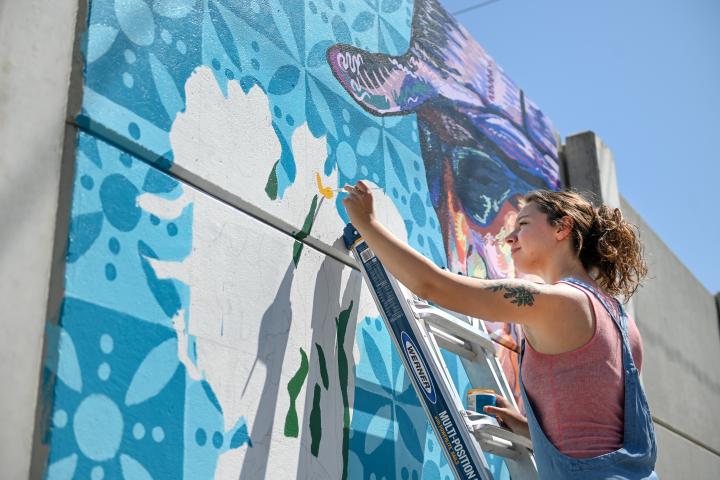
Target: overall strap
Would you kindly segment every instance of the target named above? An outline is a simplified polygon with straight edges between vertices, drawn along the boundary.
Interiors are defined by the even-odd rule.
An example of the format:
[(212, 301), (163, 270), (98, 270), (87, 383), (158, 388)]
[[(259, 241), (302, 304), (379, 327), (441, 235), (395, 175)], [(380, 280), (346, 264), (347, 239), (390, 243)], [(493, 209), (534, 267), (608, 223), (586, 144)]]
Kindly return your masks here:
[(620, 313), (620, 319), (610, 306), (607, 300), (593, 287), (589, 284), (573, 277), (565, 277), (560, 280), (581, 286), (591, 291), (604, 307), (612, 319), (616, 324), (620, 330), (623, 336), (627, 336), (626, 314), (621, 304), (617, 299), (613, 298), (617, 306)]

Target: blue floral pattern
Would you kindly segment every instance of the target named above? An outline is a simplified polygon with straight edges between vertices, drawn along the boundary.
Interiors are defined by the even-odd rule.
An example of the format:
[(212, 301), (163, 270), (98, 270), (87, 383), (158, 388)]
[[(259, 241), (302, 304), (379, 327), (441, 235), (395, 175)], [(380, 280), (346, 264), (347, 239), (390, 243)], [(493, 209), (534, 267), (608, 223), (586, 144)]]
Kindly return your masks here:
[(136, 199), (147, 192), (161, 198), (176, 199), (185, 186), (139, 159), (85, 133), (78, 134), (76, 169), (66, 268), (66, 295), (58, 326), (51, 328), (45, 379), (52, 386), (52, 411), (49, 432), (50, 451), (47, 478), (211, 478), (220, 453), (251, 444), (244, 418), (226, 432), (221, 408), (207, 382), (190, 381), (178, 357), (178, 343), (170, 320), (188, 303), (188, 287), (177, 281), (157, 278), (147, 259), (180, 260), (190, 253), (193, 206), (189, 204), (178, 218), (168, 222), (141, 210)]

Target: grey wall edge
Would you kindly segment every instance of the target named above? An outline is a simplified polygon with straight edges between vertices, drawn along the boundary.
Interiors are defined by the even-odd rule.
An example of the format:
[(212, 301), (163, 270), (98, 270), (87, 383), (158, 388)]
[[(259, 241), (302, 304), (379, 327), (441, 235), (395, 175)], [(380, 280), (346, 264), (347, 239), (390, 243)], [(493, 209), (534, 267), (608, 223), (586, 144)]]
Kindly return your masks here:
[[(646, 247), (646, 254), (654, 258), (661, 258), (664, 265), (674, 270), (673, 280), (681, 276), (700, 297), (706, 297), (707, 303), (712, 301), (711, 296), (696, 278), (644, 223), (642, 219), (619, 193), (614, 159), (611, 151), (594, 132), (587, 131), (568, 136), (562, 150), (567, 174), (567, 186), (589, 195), (597, 206), (601, 202), (613, 207), (620, 208), (626, 218), (637, 226), (643, 241), (650, 241), (650, 252)], [(646, 385), (651, 404), (658, 407), (660, 414), (653, 417), (658, 435), (659, 452), (658, 473), (667, 478), (676, 478), (679, 472), (689, 473), (698, 471), (687, 458), (703, 459), (703, 473), (695, 478), (718, 478), (718, 469), (720, 465), (720, 453), (717, 447), (717, 425), (708, 425), (708, 429), (698, 429), (692, 425), (685, 424), (682, 416), (683, 412), (677, 405), (669, 406), (665, 395), (652, 395), (657, 383), (663, 381), (653, 372), (659, 368), (649, 368), (651, 385)], [(707, 320), (706, 331), (694, 333), (699, 336), (711, 333), (705, 355), (713, 359), (720, 356), (720, 336), (716, 330), (720, 322), (720, 292), (714, 298), (715, 312), (703, 312)], [(667, 299), (652, 299), (652, 292), (641, 287), (628, 305), (628, 309), (638, 323), (642, 334), (644, 329), (649, 341), (659, 336), (642, 325), (652, 319), (637, 318), (636, 304), (643, 306), (641, 314), (647, 310), (646, 305), (654, 300), (667, 303)], [(690, 391), (684, 393), (689, 396), (708, 392), (695, 392), (699, 388), (707, 387), (707, 382), (694, 383), (689, 380)], [(646, 357), (658, 357), (656, 342), (645, 345)], [(683, 378), (678, 378), (675, 371), (675, 377), (665, 378), (674, 384)], [(664, 330), (668, 337), (674, 337), (674, 332)], [(674, 314), (683, 315), (679, 307)], [(672, 338), (666, 338), (664, 343), (672, 342)], [(651, 281), (661, 281), (650, 276)], [(663, 308), (673, 308), (666, 304)], [(712, 384), (716, 383), (714, 379), (710, 379)]]
[(23, 2), (3, 2), (0, 20), (0, 107), (0, 172), (0, 192), (3, 208), (0, 212), (0, 253), (0, 302), (5, 312), (13, 312), (0, 322), (0, 334), (6, 341), (0, 355), (0, 382), (6, 387), (0, 400), (4, 428), (0, 432), (0, 477), (11, 479), (27, 478), (30, 474), (39, 385), (43, 360), (42, 356), (55, 240), (58, 199), (61, 194), (62, 158), (67, 136), (65, 121), (68, 107), (68, 92), (79, 0), (28, 0)]
[(84, 34), (87, 29), (89, 6), (89, 0), (64, 0), (68, 5), (72, 4), (74, 11), (72, 18), (66, 18), (72, 35), (68, 40), (72, 54), (68, 57), (69, 81), (66, 87), (67, 101), (64, 113), (64, 138), (57, 195), (57, 206), (54, 224), (54, 234), (45, 318), (44, 339), (41, 351), (39, 370), (37, 374), (35, 417), (29, 476), (30, 480), (45, 478), (48, 465), (49, 447), (48, 437), (52, 408), (52, 394), (54, 390), (55, 376), (45, 377), (44, 373), (45, 359), (58, 353), (57, 337), (49, 327), (56, 326), (60, 317), (65, 288), (65, 273), (68, 232), (71, 216), (72, 199), (78, 130), (72, 120), (80, 111), (82, 103), (84, 59), (82, 51)]
[(720, 364), (720, 330), (715, 299), (623, 198), (623, 211), (628, 220), (637, 226), (645, 249), (650, 274), (636, 295), (637, 322), (644, 341), (646, 362), (643, 368), (646, 382), (645, 389), (657, 423), (661, 423), (690, 442), (715, 454), (720, 451), (720, 373), (712, 366)]
[[(715, 480), (720, 478), (720, 457), (698, 447), (681, 436), (656, 423), (655, 428), (658, 450), (658, 460), (656, 466), (656, 471), (660, 479), (670, 479), (691, 478), (695, 480)], [(673, 452), (672, 456), (667, 454)]]
[[(13, 185), (27, 195), (38, 194), (31, 186), (41, 180), (43, 215), (35, 209), (29, 220), (43, 233), (42, 237), (20, 234), (24, 249), (32, 251), (38, 265), (33, 270), (21, 270), (10, 290), (0, 289), (2, 296), (15, 297), (13, 290), (23, 289), (30, 294), (21, 299), (20, 311), (24, 313), (14, 318), (23, 325), (3, 325), (14, 330), (4, 336), (9, 344), (24, 343), (27, 337), (32, 342), (16, 360), (24, 365), (22, 381), (10, 383), (13, 387), (3, 397), (2, 412), (8, 412), (21, 423), (16, 428), (4, 428), (13, 439), (0, 437), (0, 462), (3, 478), (43, 478), (47, 467), (48, 449), (45, 439), (51, 404), (46, 394), (53, 386), (44, 379), (44, 361), (46, 354), (57, 348), (46, 326), (57, 323), (64, 291), (65, 256), (70, 213), (77, 129), (67, 123), (68, 116), (79, 111), (82, 100), (82, 55), (80, 50), (82, 34), (86, 29), (87, 0), (30, 0), (6, 3), (2, 19), (3, 29), (9, 37), (10, 50), (2, 53), (23, 66), (11, 74), (17, 83), (7, 90), (13, 93), (13, 102), (19, 103), (12, 118), (17, 121), (18, 128), (8, 142), (18, 150), (11, 160), (13, 166), (32, 165), (36, 174)], [(24, 263), (23, 252), (17, 251), (7, 257), (11, 265)], [(44, 139), (52, 140), (52, 148), (37, 149)], [(23, 43), (30, 48), (29, 56), (23, 56), (23, 49), (14, 43)], [(5, 402), (14, 404), (14, 408), (6, 408)], [(30, 131), (32, 138), (25, 138)]]

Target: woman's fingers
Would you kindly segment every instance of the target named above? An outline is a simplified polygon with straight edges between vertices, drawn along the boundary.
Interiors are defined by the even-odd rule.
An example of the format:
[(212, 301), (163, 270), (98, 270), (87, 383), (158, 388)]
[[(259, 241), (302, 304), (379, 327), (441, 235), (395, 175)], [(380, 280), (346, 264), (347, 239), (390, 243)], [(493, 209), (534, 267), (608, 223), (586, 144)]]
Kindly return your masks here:
[(368, 194), (371, 190), (367, 184), (360, 179), (355, 185), (346, 185), (342, 188), (350, 193), (363, 194)]
[(503, 408), (496, 407), (490, 406), (485, 406), (483, 409), (484, 412), (490, 414), (495, 415), (499, 414), (503, 415), (507, 413), (507, 409)]
[(507, 426), (506, 418), (508, 418), (506, 415), (507, 411), (504, 409), (490, 406), (486, 406), (483, 408), (483, 412), (490, 415), (494, 415), (501, 425)]

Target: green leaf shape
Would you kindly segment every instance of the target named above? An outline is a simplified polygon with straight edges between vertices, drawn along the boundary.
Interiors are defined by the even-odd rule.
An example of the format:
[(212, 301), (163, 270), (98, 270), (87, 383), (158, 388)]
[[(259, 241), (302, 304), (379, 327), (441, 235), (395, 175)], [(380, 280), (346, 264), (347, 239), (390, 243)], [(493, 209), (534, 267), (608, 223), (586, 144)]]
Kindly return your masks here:
[(295, 243), (293, 249), (293, 261), (296, 269), (298, 265), (303, 246), (302, 240), (310, 234), (315, 218), (318, 205), (318, 195), (314, 195), (310, 209), (306, 217), (302, 228), (300, 232), (296, 232), (293, 236), (297, 240)]
[(290, 437), (297, 438), (299, 434), (298, 417), (296, 409), (296, 401), (302, 387), (307, 377), (309, 368), (309, 364), (307, 356), (304, 350), (300, 347), (301, 361), (300, 366), (295, 374), (288, 383), (287, 387), (290, 399), (290, 405), (285, 419), (284, 432), (285, 436)]
[(274, 165), (270, 173), (269, 177), (265, 187), (265, 191), (268, 196), (271, 200), (276, 200), (278, 192), (278, 182), (276, 170), (278, 166), (279, 160), (277, 160)]
[(349, 396), (348, 392), (349, 370), (347, 355), (344, 344), (349, 320), (353, 305), (353, 301), (351, 301), (347, 309), (340, 312), (336, 320), (337, 357), (338, 365), (338, 373), (343, 405), (343, 441), (342, 445), (343, 465), (342, 480), (346, 480), (348, 477), (349, 440), (350, 422)]
[(302, 252), (304, 244), (303, 243), (299, 241), (295, 241), (294, 245), (293, 246), (293, 262), (296, 269), (297, 267), (299, 262), (300, 256)]
[(318, 354), (320, 370), (322, 380), (325, 390), (328, 390), (329, 386), (329, 379), (325, 357), (324, 352), (321, 346), (317, 342), (315, 345), (318, 351)]
[(320, 407), (321, 393), (320, 385), (316, 383), (314, 388), (313, 403), (312, 409), (310, 415), (311, 450), (312, 455), (316, 457), (318, 456), (320, 443), (322, 435), (321, 411)]

